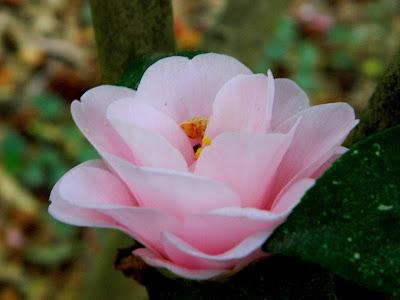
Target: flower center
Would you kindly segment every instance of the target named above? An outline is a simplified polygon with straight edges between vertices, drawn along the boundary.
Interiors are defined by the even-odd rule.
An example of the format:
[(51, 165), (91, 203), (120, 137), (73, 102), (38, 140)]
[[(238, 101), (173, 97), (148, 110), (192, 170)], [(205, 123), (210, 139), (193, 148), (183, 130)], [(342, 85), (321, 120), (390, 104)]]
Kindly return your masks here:
[(208, 119), (207, 117), (195, 117), (180, 123), (180, 126), (188, 137), (192, 139), (203, 138), (205, 132), (207, 127)]
[(211, 140), (208, 136), (204, 136), (207, 126), (208, 122), (208, 118), (206, 117), (195, 117), (180, 123), (180, 126), (187, 136), (192, 139), (201, 139), (201, 144), (202, 145), (198, 144), (193, 147), (194, 153), (194, 158), (197, 160), (199, 157), (204, 148), (205, 147), (211, 144)]

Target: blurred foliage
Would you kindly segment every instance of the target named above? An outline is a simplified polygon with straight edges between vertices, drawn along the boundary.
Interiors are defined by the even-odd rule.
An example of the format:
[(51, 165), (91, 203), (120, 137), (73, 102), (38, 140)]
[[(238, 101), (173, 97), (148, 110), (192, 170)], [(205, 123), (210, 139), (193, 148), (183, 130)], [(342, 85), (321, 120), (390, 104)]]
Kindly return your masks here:
[[(81, 229), (62, 224), (48, 216), (47, 211), (49, 193), (56, 180), (71, 167), (83, 161), (97, 157), (96, 153), (73, 124), (69, 111), (70, 102), (80, 97), (85, 90), (100, 83), (90, 11), (87, 0), (43, 0), (32, 1), (14, 0), (0, 0), (0, 233), (0, 299), (80, 299), (84, 286), (92, 287), (96, 271), (111, 266), (111, 255), (104, 244), (105, 230)], [(260, 60), (253, 66), (256, 72), (265, 72), (270, 67), (276, 77), (289, 77), (297, 81), (307, 92), (314, 103), (333, 101), (348, 101), (359, 110), (363, 109), (387, 63), (400, 45), (400, 6), (398, 0), (367, 0), (331, 1), (293, 0), (268, 39), (264, 41)], [(212, 31), (225, 11), (227, 0), (174, 0), (175, 30), (178, 47), (182, 50), (200, 50), (205, 32)], [(96, 295), (100, 295), (103, 288), (111, 291), (116, 298), (124, 299), (124, 295), (135, 293), (122, 288), (128, 284), (137, 292), (137, 299), (144, 299), (144, 290), (116, 272), (109, 275), (115, 282), (103, 278)], [(257, 36), (257, 30), (252, 30), (249, 35)], [(239, 16), (235, 26), (241, 26)], [(254, 49), (248, 49), (249, 55)]]

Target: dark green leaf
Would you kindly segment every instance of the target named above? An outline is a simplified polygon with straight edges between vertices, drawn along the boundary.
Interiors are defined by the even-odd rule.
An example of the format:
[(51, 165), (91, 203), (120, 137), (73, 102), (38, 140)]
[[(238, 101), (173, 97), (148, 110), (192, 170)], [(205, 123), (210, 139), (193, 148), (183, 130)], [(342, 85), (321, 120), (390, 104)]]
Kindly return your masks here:
[(300, 257), (307, 261), (318, 263), (345, 278), (379, 291), (400, 295), (400, 153), (400, 125), (381, 133), (371, 136), (357, 144), (337, 161), (317, 182), (315, 186), (307, 193), (288, 219), (274, 234), (264, 246), (266, 251)]
[(153, 269), (147, 271), (142, 278), (152, 300), (165, 299), (173, 300), (182, 299), (192, 300), (233, 299), (255, 299), (274, 300), (278, 299), (282, 300), (287, 299), (336, 299), (334, 292), (334, 285), (330, 274), (318, 266), (303, 262), (297, 259), (289, 258), (277, 255), (266, 259), (253, 265), (240, 272), (231, 278), (226, 282), (203, 282), (176, 280), (172, 280), (162, 275)]
[(143, 75), (147, 68), (153, 64), (157, 61), (163, 58), (173, 56), (175, 55), (180, 56), (184, 56), (189, 58), (193, 58), (195, 56), (205, 52), (199, 51), (190, 51), (186, 52), (181, 52), (165, 54), (157, 54), (145, 56), (140, 59), (135, 60), (126, 70), (120, 80), (119, 85), (131, 88), (136, 90)]

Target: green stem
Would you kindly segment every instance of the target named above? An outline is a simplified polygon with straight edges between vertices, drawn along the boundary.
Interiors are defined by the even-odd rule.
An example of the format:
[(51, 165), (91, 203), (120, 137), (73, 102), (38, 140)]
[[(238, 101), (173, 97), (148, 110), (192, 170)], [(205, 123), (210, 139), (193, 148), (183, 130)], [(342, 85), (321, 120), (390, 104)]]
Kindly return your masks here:
[(134, 60), (144, 55), (162, 52), (173, 52), (175, 48), (173, 25), (172, 9), (170, 0), (120, 0), (116, 1), (98, 0), (90, 0), (94, 28), (98, 52), (99, 61), (101, 68), (104, 82), (109, 83), (116, 83), (122, 74), (128, 61)]
[(361, 116), (361, 122), (351, 136), (349, 144), (356, 142), (367, 136), (380, 131), (386, 128), (392, 127), (400, 123), (400, 50), (391, 63), (385, 71), (384, 74), (370, 99), (367, 107)]

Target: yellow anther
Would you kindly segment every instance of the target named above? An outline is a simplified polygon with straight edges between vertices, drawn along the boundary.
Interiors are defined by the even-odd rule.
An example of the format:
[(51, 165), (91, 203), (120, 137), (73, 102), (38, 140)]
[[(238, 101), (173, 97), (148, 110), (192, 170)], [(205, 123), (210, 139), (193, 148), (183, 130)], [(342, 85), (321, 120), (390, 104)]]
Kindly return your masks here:
[(202, 146), (201, 148), (200, 146), (196, 151), (194, 155), (194, 159), (197, 160), (198, 159), (200, 155), (203, 150)]
[(210, 145), (212, 141), (210, 137), (206, 136), (204, 136), (202, 140), (202, 146), (205, 147)]
[(180, 126), (188, 137), (192, 139), (201, 138), (203, 138), (205, 131), (207, 127), (208, 119), (207, 117), (195, 117), (180, 123)]
[(209, 146), (212, 142), (211, 138), (207, 137), (209, 136), (204, 136), (202, 140), (202, 146), (198, 148), (197, 149), (194, 155), (195, 160), (197, 160), (204, 149), (205, 147)]

